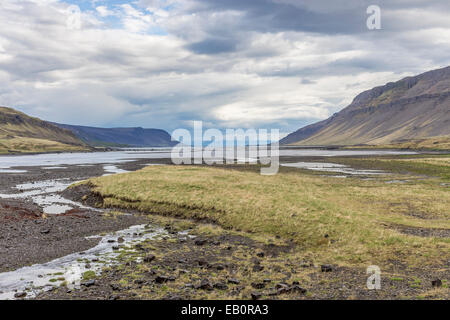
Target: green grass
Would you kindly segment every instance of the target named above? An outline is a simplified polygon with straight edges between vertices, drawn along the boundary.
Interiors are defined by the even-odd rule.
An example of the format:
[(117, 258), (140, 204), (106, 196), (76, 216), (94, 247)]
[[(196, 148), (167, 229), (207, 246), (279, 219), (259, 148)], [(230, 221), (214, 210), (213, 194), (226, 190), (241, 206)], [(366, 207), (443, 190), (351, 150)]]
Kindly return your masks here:
[[(104, 206), (131, 209), (174, 217), (197, 219), (215, 223), (228, 230), (240, 230), (260, 239), (277, 236), (296, 243), (301, 254), (309, 253), (320, 261), (357, 265), (371, 263), (381, 265), (391, 259), (401, 260), (413, 265), (440, 263), (449, 257), (442, 252), (450, 252), (450, 241), (446, 239), (424, 238), (402, 234), (390, 228), (392, 224), (429, 228), (450, 228), (450, 197), (448, 191), (440, 185), (418, 182), (406, 185), (392, 185), (379, 181), (365, 181), (358, 179), (337, 179), (310, 175), (294, 170), (283, 171), (275, 176), (262, 176), (253, 171), (233, 170), (210, 167), (178, 166), (151, 167), (135, 172), (97, 178), (89, 180), (104, 198)], [(420, 211), (434, 219), (418, 219), (407, 214), (411, 211)]]

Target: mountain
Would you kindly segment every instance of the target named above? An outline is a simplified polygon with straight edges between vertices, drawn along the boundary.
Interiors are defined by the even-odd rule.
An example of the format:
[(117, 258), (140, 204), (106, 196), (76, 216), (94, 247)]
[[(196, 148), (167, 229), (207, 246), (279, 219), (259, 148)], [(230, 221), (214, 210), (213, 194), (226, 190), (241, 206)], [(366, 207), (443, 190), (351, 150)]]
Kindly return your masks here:
[(94, 127), (59, 124), (54, 124), (62, 128), (69, 130), (80, 139), (90, 146), (99, 147), (112, 146), (123, 147), (127, 146), (136, 147), (168, 147), (176, 145), (178, 143), (171, 140), (171, 136), (166, 131), (158, 129), (130, 128), (100, 128)]
[(58, 127), (49, 122), (41, 120), (37, 118), (31, 117), (23, 113), (8, 107), (0, 107), (0, 153), (41, 152), (68, 151), (80, 151), (89, 150), (89, 147), (79, 139), (70, 131)]
[(427, 141), (433, 144), (446, 143), (450, 142), (450, 66), (410, 77), (365, 91), (355, 97), (351, 104), (331, 117), (327, 119), (302, 128), (290, 134), (280, 141), (280, 144), (301, 145), (373, 145), (377, 146), (386, 145), (411, 145), (411, 141), (416, 141), (412, 145), (427, 145)]

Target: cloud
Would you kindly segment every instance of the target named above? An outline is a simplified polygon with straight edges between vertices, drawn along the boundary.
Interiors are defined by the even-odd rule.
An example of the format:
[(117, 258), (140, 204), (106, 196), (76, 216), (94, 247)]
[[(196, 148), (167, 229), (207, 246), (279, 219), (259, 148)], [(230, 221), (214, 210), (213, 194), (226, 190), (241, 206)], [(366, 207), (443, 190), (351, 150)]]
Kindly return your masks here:
[[(374, 86), (432, 69), (450, 64), (450, 23), (447, 16), (450, 5), (447, 1), (375, 1), (381, 8), (383, 30), (368, 31), (366, 27), (366, 7), (374, 1), (340, 0), (333, 1), (279, 0), (149, 0), (123, 1), (1, 0), (0, 12), (0, 105), (8, 105), (48, 120), (84, 125), (158, 127), (170, 130), (188, 125), (194, 120), (203, 120), (208, 127), (249, 127), (280, 128), (284, 133), (332, 115), (350, 103), (355, 95)], [(79, 5), (81, 10), (79, 28), (68, 28), (67, 20), (70, 16), (69, 5)]]

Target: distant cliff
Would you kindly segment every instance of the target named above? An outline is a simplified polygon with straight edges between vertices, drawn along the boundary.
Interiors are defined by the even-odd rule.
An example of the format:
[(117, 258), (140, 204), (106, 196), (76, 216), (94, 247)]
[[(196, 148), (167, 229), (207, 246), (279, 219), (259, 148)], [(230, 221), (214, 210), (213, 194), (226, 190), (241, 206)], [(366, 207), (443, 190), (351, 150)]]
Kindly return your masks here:
[(326, 120), (304, 127), (289, 135), (280, 141), (281, 144), (305, 145), (379, 145), (400, 144), (409, 141), (419, 141), (423, 140), (446, 141), (450, 138), (450, 67), (430, 71), (417, 76), (405, 78), (399, 81), (386, 84), (361, 93), (353, 101), (350, 105)]
[(91, 146), (98, 147), (114, 146), (121, 147), (129, 146), (130, 147), (168, 147), (173, 146), (178, 143), (171, 141), (171, 136), (166, 131), (159, 129), (146, 129), (138, 127), (134, 128), (103, 128), (83, 126), (60, 124), (54, 124), (60, 127), (69, 130), (85, 143)]

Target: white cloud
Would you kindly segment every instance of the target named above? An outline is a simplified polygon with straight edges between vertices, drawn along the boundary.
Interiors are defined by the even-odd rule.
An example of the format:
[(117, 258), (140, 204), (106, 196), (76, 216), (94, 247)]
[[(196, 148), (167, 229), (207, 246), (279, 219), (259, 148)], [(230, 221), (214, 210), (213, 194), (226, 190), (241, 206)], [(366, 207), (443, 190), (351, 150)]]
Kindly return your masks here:
[[(284, 131), (293, 130), (306, 123), (326, 118), (346, 105), (361, 91), (410, 75), (449, 64), (450, 27), (444, 13), (433, 8), (424, 10), (423, 19), (412, 31), (404, 26), (418, 19), (417, 11), (402, 7), (383, 11), (392, 29), (375, 32), (336, 33), (332, 30), (315, 33), (277, 25), (265, 25), (258, 20), (262, 17), (252, 13), (255, 3), (242, 1), (243, 9), (216, 2), (146, 0), (105, 6), (105, 2), (94, 2), (92, 9), (82, 11), (81, 29), (73, 30), (67, 29), (67, 3), (56, 0), (2, 0), (0, 10), (0, 105), (8, 105), (49, 120), (77, 124), (113, 126), (135, 125), (173, 129), (195, 120), (202, 120), (210, 126), (227, 127), (279, 127)], [(308, 8), (322, 14), (333, 11), (317, 2)], [(300, 8), (308, 2), (297, 2), (295, 8)], [(277, 0), (290, 5), (292, 0)]]

